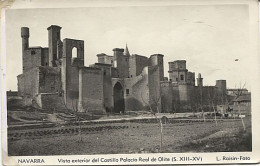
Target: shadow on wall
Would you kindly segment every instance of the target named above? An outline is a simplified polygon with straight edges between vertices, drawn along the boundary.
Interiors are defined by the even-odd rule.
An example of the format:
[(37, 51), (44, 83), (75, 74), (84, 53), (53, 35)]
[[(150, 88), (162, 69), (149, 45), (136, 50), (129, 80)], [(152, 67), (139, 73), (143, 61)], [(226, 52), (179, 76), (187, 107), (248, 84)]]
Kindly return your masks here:
[(141, 102), (135, 98), (133, 97), (126, 99), (126, 108), (128, 108), (128, 111), (132, 111), (145, 110), (149, 110), (149, 106), (143, 106), (142, 102)]
[(70, 90), (69, 93), (69, 98), (73, 100), (74, 99), (75, 100), (76, 98), (77, 100), (79, 96), (79, 92), (77, 91)]

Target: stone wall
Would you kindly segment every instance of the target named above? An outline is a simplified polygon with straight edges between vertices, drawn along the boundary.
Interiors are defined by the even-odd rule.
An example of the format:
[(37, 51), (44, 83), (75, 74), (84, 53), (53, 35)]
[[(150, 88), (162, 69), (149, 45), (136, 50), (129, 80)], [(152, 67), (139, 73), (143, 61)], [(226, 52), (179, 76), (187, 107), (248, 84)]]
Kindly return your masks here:
[(58, 93), (40, 93), (42, 94), (38, 94), (35, 99), (38, 105), (43, 109), (55, 111), (60, 110), (67, 110), (67, 109), (62, 97), (59, 96)]
[(29, 70), (22, 74), (17, 76), (18, 82), (18, 92), (19, 96), (29, 96), (33, 97), (37, 94), (39, 93), (39, 67), (36, 67)]
[(49, 66), (49, 49), (47, 48), (42, 48), (42, 52), (41, 63), (42, 66)]
[(195, 73), (193, 72), (187, 72), (187, 83), (193, 86), (195, 86)]
[(173, 112), (173, 103), (174, 101), (173, 96), (173, 92), (172, 83), (167, 81), (163, 82), (161, 82), (161, 92), (162, 108), (162, 112), (164, 113), (168, 113)]
[(130, 56), (129, 61), (129, 77), (133, 77), (137, 76), (142, 73), (142, 72), (144, 68), (144, 67), (148, 66), (148, 58), (143, 56), (134, 54), (135, 55)]
[(42, 48), (40, 47), (36, 47), (38, 48), (29, 48), (25, 50), (24, 51), (23, 64), (24, 74), (27, 70), (28, 71), (35, 67), (40, 66), (41, 66), (42, 62)]
[[(65, 103), (66, 103), (69, 108), (72, 108), (72, 101), (78, 98), (78, 88), (79, 84), (78, 79), (79, 76), (78, 67), (83, 67), (84, 65), (84, 41), (65, 38), (63, 41), (63, 49), (62, 54), (63, 52), (61, 71), (61, 77), (62, 89), (64, 96)], [(76, 58), (72, 58), (72, 49), (75, 47), (77, 50), (77, 56)]]
[(39, 93), (56, 93), (60, 91), (60, 72), (58, 68), (44, 66), (40, 66), (42, 67), (39, 67)]
[(84, 110), (87, 111), (94, 113), (105, 113), (104, 103), (103, 88), (103, 75), (102, 70), (98, 68), (84, 67), (82, 71), (82, 100), (83, 98), (82, 105)]
[(111, 64), (107, 64), (95, 63), (95, 64), (91, 66), (98, 68), (99, 68), (103, 71), (101, 71), (103, 74), (103, 91), (104, 105), (106, 112), (112, 112), (113, 108), (113, 91), (111, 74), (112, 74), (111, 68)]

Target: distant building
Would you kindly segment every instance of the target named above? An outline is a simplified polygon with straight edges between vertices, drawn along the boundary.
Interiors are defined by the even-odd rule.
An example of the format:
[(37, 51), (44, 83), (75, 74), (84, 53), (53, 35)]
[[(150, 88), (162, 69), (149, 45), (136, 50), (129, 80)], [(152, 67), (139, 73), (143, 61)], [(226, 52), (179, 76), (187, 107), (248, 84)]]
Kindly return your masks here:
[(249, 93), (247, 94), (243, 94), (237, 98), (236, 98), (232, 100), (233, 104), (232, 109), (233, 107), (233, 111), (240, 114), (251, 115), (251, 94)]
[(238, 93), (244, 95), (245, 94), (249, 94), (248, 90), (246, 89), (227, 89), (227, 94), (233, 96), (237, 96)]

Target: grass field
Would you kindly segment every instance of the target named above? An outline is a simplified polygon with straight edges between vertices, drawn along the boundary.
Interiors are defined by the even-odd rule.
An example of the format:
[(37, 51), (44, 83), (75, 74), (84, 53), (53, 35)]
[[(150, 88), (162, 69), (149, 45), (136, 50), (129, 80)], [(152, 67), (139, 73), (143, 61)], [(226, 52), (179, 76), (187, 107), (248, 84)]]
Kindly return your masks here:
[[(127, 125), (130, 127), (125, 129), (96, 131), (89, 133), (82, 133), (82, 141), (80, 141), (80, 137), (78, 134), (50, 136), (32, 139), (23, 139), (16, 141), (10, 141), (8, 144), (8, 153), (12, 156), (21, 155), (25, 156), (34, 155), (73, 155), (96, 154), (138, 153), (154, 153), (159, 152), (160, 142), (160, 129), (158, 123), (134, 123), (126, 122), (121, 125)], [(162, 152), (172, 153), (189, 152), (224, 152), (247, 151), (252, 151), (251, 134), (251, 117), (244, 118), (246, 129), (244, 132), (241, 120), (237, 119), (235, 120), (231, 119), (219, 121), (217, 127), (214, 121), (210, 122), (180, 123), (173, 123), (164, 124), (163, 133), (163, 143)]]

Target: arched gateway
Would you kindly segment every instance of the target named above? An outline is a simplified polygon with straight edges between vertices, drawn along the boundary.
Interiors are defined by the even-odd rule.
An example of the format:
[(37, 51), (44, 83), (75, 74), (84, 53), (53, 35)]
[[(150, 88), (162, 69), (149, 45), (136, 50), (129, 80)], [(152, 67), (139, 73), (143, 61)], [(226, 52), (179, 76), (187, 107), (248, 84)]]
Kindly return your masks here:
[(114, 112), (117, 113), (124, 112), (125, 110), (124, 92), (122, 85), (118, 82), (117, 82), (114, 87), (113, 90), (114, 107)]

